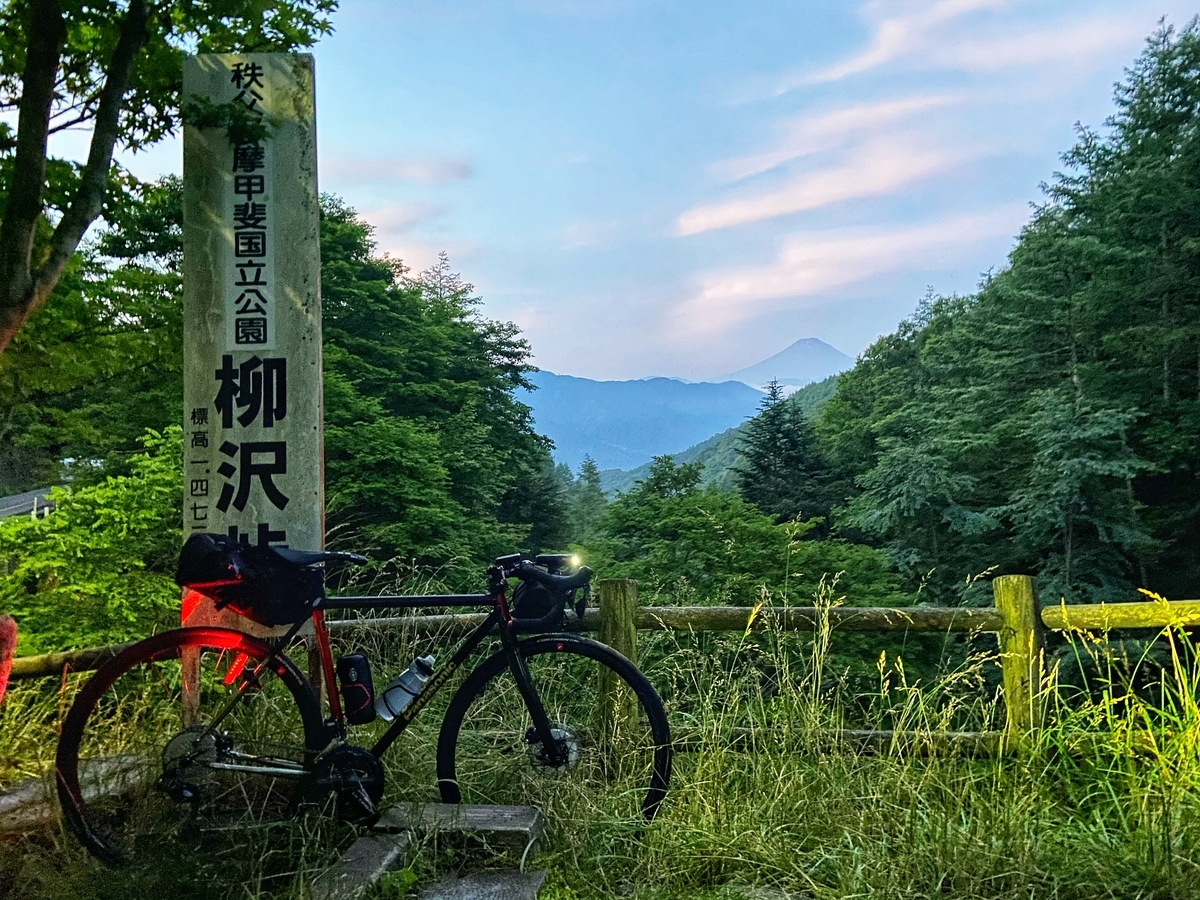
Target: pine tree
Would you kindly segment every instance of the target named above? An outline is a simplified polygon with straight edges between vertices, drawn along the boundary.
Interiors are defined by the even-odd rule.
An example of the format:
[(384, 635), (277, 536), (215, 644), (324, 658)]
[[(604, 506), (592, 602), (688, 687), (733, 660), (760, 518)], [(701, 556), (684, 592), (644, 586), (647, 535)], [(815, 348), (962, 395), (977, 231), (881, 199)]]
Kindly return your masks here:
[(599, 526), (599, 522), (608, 502), (601, 485), (600, 473), (595, 461), (589, 456), (584, 457), (579, 470), (578, 477), (568, 489), (567, 514), (570, 532), (569, 537), (572, 542), (583, 542), (596, 535)]
[(737, 469), (739, 489), (743, 498), (780, 522), (799, 516), (806, 518), (827, 517), (831, 506), (831, 492), (828, 474), (816, 448), (816, 436), (801, 410), (784, 398), (782, 387), (774, 380), (768, 385), (767, 396), (761, 401), (758, 415), (748, 424)]

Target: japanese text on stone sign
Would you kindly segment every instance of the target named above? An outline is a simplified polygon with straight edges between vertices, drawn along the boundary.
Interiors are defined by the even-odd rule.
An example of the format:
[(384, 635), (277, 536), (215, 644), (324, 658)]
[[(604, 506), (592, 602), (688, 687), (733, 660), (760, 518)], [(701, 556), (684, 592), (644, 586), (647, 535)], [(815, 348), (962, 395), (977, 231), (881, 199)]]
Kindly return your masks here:
[[(232, 290), (227, 294), (232, 304), (227, 317), (227, 348), (232, 349), (272, 349), (276, 346), (274, 298), (274, 233), (271, 204), (271, 156), (261, 141), (236, 144), (231, 147), (231, 176), (228, 209), (233, 238), (233, 265), (230, 274)], [(265, 116), (264, 99), (267, 89), (262, 65), (252, 62), (238, 62), (231, 67), (230, 78), (233, 102), (242, 105), (250, 115), (261, 119)]]

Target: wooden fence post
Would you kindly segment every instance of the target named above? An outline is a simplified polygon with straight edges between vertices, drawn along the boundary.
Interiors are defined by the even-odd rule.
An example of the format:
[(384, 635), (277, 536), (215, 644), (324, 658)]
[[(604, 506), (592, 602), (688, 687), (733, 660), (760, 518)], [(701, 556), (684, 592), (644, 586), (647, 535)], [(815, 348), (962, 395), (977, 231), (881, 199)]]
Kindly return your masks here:
[[(611, 579), (600, 581), (598, 587), (599, 617), (599, 640), (637, 664), (636, 627), (637, 582), (633, 580)], [(602, 733), (609, 736), (637, 715), (637, 700), (607, 668), (601, 668), (598, 689), (598, 703), (603, 725)]]
[(1015, 747), (1042, 725), (1041, 695), (1044, 643), (1044, 631), (1039, 604), (1032, 577), (1011, 575), (993, 579), (994, 602), (1002, 617), (1002, 627), (998, 631), (1007, 717), (1007, 740)]

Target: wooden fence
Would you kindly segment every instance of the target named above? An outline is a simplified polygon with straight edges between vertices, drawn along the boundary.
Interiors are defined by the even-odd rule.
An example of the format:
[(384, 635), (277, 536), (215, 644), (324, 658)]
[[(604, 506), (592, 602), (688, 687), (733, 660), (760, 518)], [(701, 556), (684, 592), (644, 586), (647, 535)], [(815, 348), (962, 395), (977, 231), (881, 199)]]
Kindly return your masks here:
[[(951, 734), (943, 736), (951, 746), (975, 745), (991, 749), (1016, 746), (1041, 725), (1045, 631), (1102, 631), (1200, 625), (1200, 600), (1130, 602), (1126, 603), (1040, 607), (1031, 576), (1001, 576), (993, 579), (993, 608), (907, 607), (903, 608), (815, 607), (760, 608), (726, 607), (637, 607), (637, 582), (607, 579), (598, 583), (599, 608), (587, 610), (581, 620), (569, 614), (567, 630), (598, 631), (599, 638), (637, 663), (637, 631), (741, 632), (766, 629), (811, 630), (828, 625), (831, 631), (989, 632), (998, 634), (1007, 720), (1005, 733)], [(384, 618), (355, 618), (327, 622), (332, 634), (344, 634), (361, 630), (402, 629), (417, 635), (455, 636), (477, 626), (485, 613), (461, 615), (413, 615)], [(128, 644), (13, 659), (11, 679), (60, 676), (67, 672), (94, 669)], [(898, 740), (917, 745), (931, 737), (887, 732), (843, 732), (845, 738), (866, 746), (890, 745)], [(612, 703), (610, 686), (600, 685), (602, 703)]]

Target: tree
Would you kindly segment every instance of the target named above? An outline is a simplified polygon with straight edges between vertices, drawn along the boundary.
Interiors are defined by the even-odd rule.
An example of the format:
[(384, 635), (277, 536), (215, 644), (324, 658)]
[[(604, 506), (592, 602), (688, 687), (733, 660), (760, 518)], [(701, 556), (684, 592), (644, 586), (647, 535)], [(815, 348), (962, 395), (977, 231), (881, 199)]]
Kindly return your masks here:
[(131, 458), (129, 475), (111, 476), (94, 485), (57, 488), (50, 495), (57, 508), (45, 518), (16, 516), (0, 521), (0, 558), (6, 563), (0, 580), (0, 605), (20, 622), (20, 651), (25, 654), (138, 639), (159, 628), (178, 624), (179, 590), (172, 577), (177, 562), (183, 497), (181, 474), (182, 439), (179, 425), (160, 433), (149, 430), (142, 439), (143, 449)]
[[(312, 45), (320, 35), (331, 31), (328, 17), (338, 0), (292, 0), (266, 5), (245, 0), (199, 3), (182, 0), (88, 0), (7, 0), (0, 9), (0, 111), (17, 111), (17, 131), (0, 124), (0, 193), (4, 213), (0, 226), (0, 352), (4, 351), (30, 314), (44, 303), (68, 267), (88, 228), (113, 202), (113, 151), (120, 145), (135, 151), (153, 144), (179, 127), (181, 117), (182, 59), (185, 52), (285, 51)], [(93, 127), (87, 160), (80, 165), (47, 158), (48, 139), (52, 133), (89, 124)]]
[(568, 494), (568, 517), (572, 541), (585, 543), (596, 535), (601, 524), (600, 520), (608, 501), (602, 488), (599, 469), (590, 455), (586, 455), (580, 466), (578, 476), (570, 486)]
[(515, 398), (516, 388), (529, 388), (529, 347), (514, 324), (483, 319), (473, 287), (452, 271), (444, 254), (430, 270), (414, 275), (396, 261), (376, 256), (371, 228), (344, 204), (327, 196), (322, 203), (321, 229), (328, 524), (333, 540), (435, 565), (457, 558), (476, 562), (519, 549), (539, 549), (562, 541), (562, 496), (551, 477), (550, 442), (534, 432), (530, 408)]
[(1125, 485), (1149, 466), (1128, 447), (1127, 435), (1137, 416), (1128, 411), (1090, 408), (1079, 398), (1063, 391), (1044, 391), (1035, 397), (1036, 411), (1028, 424), (1028, 434), (1036, 449), (1028, 480), (1014, 491), (1006, 510), (1012, 518), (1016, 537), (1042, 557), (1039, 568), (1045, 590), (1055, 597), (1100, 601), (1128, 595), (1127, 584), (1140, 573), (1129, 571), (1138, 553), (1151, 540), (1138, 521), (1136, 501)]
[[(182, 393), (181, 234), (180, 181), (169, 177), (157, 183), (133, 185), (109, 212), (110, 227), (78, 252), (48, 299), (0, 358), (0, 491), (20, 491), (61, 480), (63, 459), (77, 459), (70, 474), (77, 480), (127, 472), (130, 455), (138, 451), (143, 433), (181, 420)], [(90, 465), (94, 460), (106, 462), (99, 470)]]
[(823, 578), (828, 582), (840, 574), (847, 601), (855, 605), (899, 605), (907, 601), (897, 595), (899, 578), (889, 570), (886, 554), (876, 549), (835, 539), (816, 541), (802, 539), (817, 526), (810, 522), (777, 524), (734, 492), (715, 488), (698, 488), (699, 465), (677, 465), (669, 455), (654, 459), (648, 477), (606, 507), (593, 537), (583, 543), (589, 564), (608, 577), (636, 578), (647, 597), (659, 592), (669, 601), (750, 604), (761, 601), (763, 589), (800, 603), (811, 600)]
[(1200, 273), (1200, 25), (1194, 22), (1180, 31), (1160, 28), (1115, 91), (1116, 110), (1102, 131), (1083, 128), (1009, 256), (1007, 268), (986, 277), (973, 297), (925, 298), (912, 319), (874, 345), (840, 383), (817, 423), (819, 447), (856, 490), (839, 522), (885, 544), (914, 581), (930, 576), (927, 595), (953, 603), (963, 596), (964, 577), (990, 569), (1037, 574), (1047, 602), (1129, 598), (1140, 585), (1169, 596), (1189, 596), (1200, 584)]
[(743, 498), (781, 523), (802, 514), (805, 518), (828, 517), (832, 501), (828, 473), (817, 451), (815, 434), (800, 408), (784, 398), (781, 385), (772, 379), (766, 396), (760, 403), (758, 415), (746, 425), (737, 468), (738, 485)]

